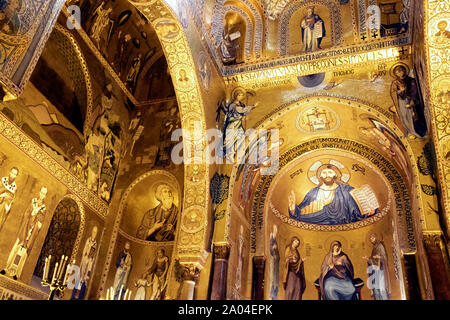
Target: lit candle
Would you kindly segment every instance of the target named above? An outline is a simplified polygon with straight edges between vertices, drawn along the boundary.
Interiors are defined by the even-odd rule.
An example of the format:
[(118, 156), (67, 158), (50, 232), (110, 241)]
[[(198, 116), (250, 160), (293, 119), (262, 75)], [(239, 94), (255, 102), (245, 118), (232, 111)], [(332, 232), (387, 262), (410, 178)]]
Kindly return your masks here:
[[(67, 264), (68, 256), (65, 256), (64, 259), (61, 269), (61, 274), (60, 279), (62, 276), (62, 275), (64, 272), (66, 264)], [(63, 283), (63, 285), (66, 279), (67, 274), (67, 270), (66, 270), (64, 279)]]
[(106, 292), (106, 300), (109, 300), (109, 287)]
[(131, 290), (129, 291), (128, 300), (130, 300), (131, 296)]
[(46, 281), (48, 282), (48, 276), (51, 263), (51, 255), (49, 255), (48, 258), (48, 262), (46, 271), (45, 276)]
[(57, 279), (59, 280), (61, 279), (61, 275), (63, 267), (64, 260), (65, 256), (63, 255), (62, 254), (61, 258), (58, 271), (57, 274)]
[(126, 289), (123, 299), (123, 300), (127, 300), (128, 292), (130, 290)]
[(47, 258), (46, 256), (45, 261), (43, 272), (43, 276), (42, 279), (45, 283), (46, 279), (46, 271), (48, 264), (48, 256)]
[(71, 266), (70, 262), (67, 266), (67, 267), (64, 279), (63, 281), (63, 285), (66, 285), (67, 283), (67, 282), (69, 275), (69, 270)]
[(115, 299), (114, 295), (115, 291), (114, 293), (114, 288), (112, 287), (110, 287), (111, 295), (110, 293), (111, 300), (114, 300)]
[(123, 285), (121, 285), (121, 288), (120, 288), (118, 300), (121, 300), (122, 297)]
[(54, 268), (53, 276), (52, 279), (51, 284), (53, 284), (56, 278), (57, 271), (58, 269), (58, 265), (59, 265), (57, 261)]

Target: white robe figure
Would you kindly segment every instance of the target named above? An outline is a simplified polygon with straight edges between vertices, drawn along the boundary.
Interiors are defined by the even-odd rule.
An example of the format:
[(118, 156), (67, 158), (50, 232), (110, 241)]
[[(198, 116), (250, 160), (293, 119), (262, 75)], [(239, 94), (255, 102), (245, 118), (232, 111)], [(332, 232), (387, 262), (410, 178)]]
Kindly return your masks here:
[(97, 15), (91, 29), (91, 36), (92, 40), (96, 43), (97, 47), (99, 46), (100, 39), (103, 32), (110, 22), (109, 14), (112, 12), (112, 8), (106, 9), (103, 8), (104, 3), (102, 3), (96, 10), (94, 14), (95, 15)]

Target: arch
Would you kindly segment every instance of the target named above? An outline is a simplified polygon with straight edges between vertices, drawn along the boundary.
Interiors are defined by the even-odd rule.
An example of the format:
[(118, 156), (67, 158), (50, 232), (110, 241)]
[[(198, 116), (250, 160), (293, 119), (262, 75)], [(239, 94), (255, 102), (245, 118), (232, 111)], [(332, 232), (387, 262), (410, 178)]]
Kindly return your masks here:
[[(340, 103), (343, 109), (350, 108), (356, 108), (384, 123), (388, 129), (398, 135), (406, 150), (407, 159), (411, 166), (413, 181), (407, 184), (398, 172), (403, 172), (400, 166), (393, 165), (394, 161), (386, 161), (379, 148), (370, 143), (344, 135), (340, 138), (333, 138), (319, 134), (298, 141), (280, 154), (280, 163), (286, 166), (305, 152), (304, 145), (311, 143), (307, 150), (326, 148), (348, 152), (363, 159), (374, 167), (378, 168), (387, 179), (392, 190), (397, 190), (394, 199), (398, 199), (399, 189), (401, 194), (402, 208), (397, 212), (402, 213), (401, 217), (395, 213), (391, 216), (395, 225), (393, 230), (398, 230), (397, 235), (392, 240), (397, 250), (392, 251), (395, 261), (394, 270), (402, 279), (409, 278), (404, 269), (398, 269), (397, 265), (401, 265), (402, 253), (411, 256), (423, 254), (424, 250), (421, 231), (427, 229), (425, 218), (425, 213), (419, 181), (419, 172), (411, 145), (400, 129), (395, 125), (391, 117), (387, 116), (380, 107), (355, 98), (320, 93), (301, 97), (290, 101), (278, 107), (254, 125), (255, 130), (274, 128), (283, 116), (294, 110), (303, 110), (304, 102), (334, 101)], [(267, 257), (267, 221), (265, 217), (267, 206), (265, 198), (271, 186), (273, 176), (264, 176), (260, 180), (253, 179), (253, 198), (250, 208), (251, 217), (248, 217), (248, 212), (239, 211), (239, 215), (244, 216), (249, 220), (251, 225), (250, 236), (251, 245), (250, 255), (256, 257), (263, 256)], [(232, 234), (228, 227), (232, 224), (230, 213), (237, 208), (232, 200), (233, 192), (239, 192), (240, 182), (238, 176), (239, 166), (235, 164), (230, 175), (230, 186), (228, 197), (226, 220), (223, 224), (227, 226), (223, 238), (226, 243), (233, 243)], [(423, 276), (425, 280), (420, 284), (426, 287), (429, 282), (425, 269), (419, 269), (419, 277)], [(400, 286), (400, 295), (404, 299), (406, 287)], [(310, 141), (321, 140), (326, 141), (318, 146)], [(381, 168), (384, 163), (388, 169), (387, 175)], [(354, 152), (354, 148), (361, 149), (364, 153)], [(338, 139), (346, 141), (337, 143)], [(394, 177), (394, 182), (389, 181)], [(350, 144), (354, 147), (346, 147)], [(396, 201), (393, 208), (397, 206)]]
[[(129, 2), (146, 17), (156, 32), (164, 52), (171, 74), (177, 74), (181, 70), (185, 70), (188, 80), (187, 84), (181, 83), (177, 77), (172, 77), (176, 96), (179, 107), (182, 128), (192, 136), (194, 136), (194, 125), (198, 124), (195, 129), (200, 130), (201, 137), (206, 137), (206, 125), (205, 110), (195, 63), (183, 28), (176, 15), (168, 4), (161, 0), (147, 2)], [(175, 245), (175, 255), (181, 264), (190, 266), (194, 269), (201, 270), (206, 262), (205, 247), (207, 239), (207, 229), (211, 222), (207, 219), (209, 186), (208, 182), (209, 168), (207, 164), (201, 161), (196, 162), (197, 159), (189, 163), (185, 162), (183, 208), (180, 218), (180, 226)], [(197, 211), (200, 206), (202, 215), (201, 220), (202, 227), (197, 230), (191, 231), (183, 229), (183, 217)], [(111, 265), (113, 250), (109, 250), (105, 260), (104, 268), (98, 290), (98, 298), (105, 289), (106, 281)], [(112, 236), (110, 242), (110, 249), (116, 245), (121, 221), (120, 217), (116, 217), (113, 226)], [(199, 200), (195, 202), (186, 201), (186, 190), (194, 190), (193, 196)], [(192, 150), (190, 142), (183, 138), (183, 148)], [(168, 33), (166, 28), (160, 28), (165, 25), (171, 25), (173, 31)], [(202, 143), (204, 152), (209, 154), (207, 143)]]
[[(244, 18), (244, 14), (248, 17), (245, 11), (231, 4), (224, 5), (225, 0), (221, 0), (216, 3), (214, 8), (213, 17), (213, 22), (211, 32), (213, 38), (215, 47), (219, 45), (222, 38), (223, 21), (224, 21), (226, 14), (230, 11), (226, 9), (231, 7), (238, 11)], [(253, 29), (254, 29), (254, 33), (252, 34), (253, 48), (254, 53), (256, 58), (260, 58), (262, 53), (263, 25), (262, 18), (260, 13), (255, 6), (251, 2), (247, 0), (241, 1), (241, 3), (245, 5), (248, 10), (252, 13), (252, 17), (255, 21)], [(246, 24), (249, 26), (254, 24)], [(221, 4), (219, 7), (219, 2)]]
[[(39, 277), (42, 276), (43, 269), (45, 262), (45, 258), (50, 254), (57, 259), (52, 259), (53, 263), (60, 260), (62, 254), (70, 256), (70, 262), (75, 258), (78, 251), (82, 235), (84, 231), (85, 223), (85, 213), (83, 205), (79, 198), (73, 195), (66, 195), (60, 200), (53, 213), (49, 228), (37, 262), (33, 274)], [(63, 233), (65, 237), (65, 239), (56, 235)]]
[[(304, 104), (313, 99), (317, 101), (321, 99), (326, 100), (334, 100), (342, 104), (342, 107), (357, 108), (366, 113), (372, 115), (387, 124), (389, 128), (401, 138), (406, 150), (413, 173), (414, 181), (418, 179), (419, 173), (412, 148), (408, 141), (404, 136), (402, 132), (393, 122), (388, 116), (384, 114), (383, 109), (375, 105), (367, 103), (356, 98), (319, 94), (312, 94), (293, 100), (274, 109), (271, 113), (267, 115), (260, 121), (255, 124), (255, 130), (267, 129), (274, 125), (276, 121), (283, 117), (286, 113), (296, 109), (301, 110)], [(231, 213), (232, 201), (232, 194), (238, 190), (233, 186), (237, 186), (239, 170), (239, 165), (234, 165), (230, 177), (230, 185), (228, 197), (227, 211)], [(421, 199), (422, 194), (418, 183), (414, 183), (414, 191), (418, 198), (417, 204), (419, 216), (415, 217), (416, 228), (422, 226), (419, 222), (424, 223), (424, 210)], [(257, 236), (256, 229), (252, 229), (251, 240), (256, 242)], [(228, 243), (230, 240), (229, 235), (230, 231), (226, 228), (224, 237)], [(259, 212), (252, 212), (254, 221), (260, 221), (257, 215)], [(225, 225), (229, 227), (231, 217), (227, 215)], [(414, 245), (411, 244), (406, 250), (415, 251)], [(253, 204), (253, 209), (258, 210), (260, 204)], [(313, 139), (320, 137), (320, 135), (312, 138)], [(416, 199), (410, 199), (413, 201)]]
[[(252, 232), (256, 231), (255, 245), (252, 244), (252, 249), (256, 247), (255, 253), (259, 256), (268, 256), (268, 238), (273, 225), (277, 225), (281, 234), (299, 235), (303, 244), (307, 243), (316, 258), (318, 253), (328, 249), (331, 240), (339, 239), (343, 243), (344, 251), (348, 254), (353, 252), (351, 260), (355, 261), (356, 256), (349, 243), (357, 235), (363, 235), (365, 239), (374, 232), (384, 238), (388, 252), (390, 259), (390, 268), (394, 273), (399, 286), (395, 293), (395, 299), (406, 299), (405, 291), (407, 284), (405, 277), (406, 269), (402, 267), (402, 253), (414, 251), (421, 247), (420, 230), (416, 230), (412, 233), (413, 239), (409, 239), (410, 235), (408, 231), (408, 243), (402, 247), (402, 238), (406, 228), (404, 219), (398, 219), (404, 214), (411, 214), (407, 208), (412, 197), (405, 196), (399, 182), (399, 174), (389, 161), (381, 162), (384, 157), (374, 150), (363, 152), (365, 145), (356, 143), (349, 139), (341, 139), (340, 143), (332, 144), (325, 141), (333, 138), (313, 138), (292, 147), (281, 155), (282, 160), (280, 172), (272, 178), (265, 176), (260, 182), (258, 187), (263, 190), (254, 203), (258, 202), (258, 206), (264, 202), (264, 211), (256, 213), (257, 217), (252, 219)], [(336, 225), (309, 224), (300, 222), (287, 216), (287, 210), (281, 214), (277, 209), (284, 210), (277, 201), (280, 197), (285, 197), (276, 189), (285, 186), (287, 181), (295, 183), (292, 177), (294, 170), (302, 169), (307, 170), (303, 165), (309, 160), (331, 157), (337, 162), (341, 159), (348, 160), (347, 165), (358, 163), (364, 167), (366, 180), (358, 182), (370, 185), (375, 179), (379, 189), (374, 189), (380, 205), (377, 213), (358, 222)], [(357, 263), (355, 267), (355, 277), (366, 278), (366, 265)], [(304, 147), (311, 144), (316, 146), (323, 143), (320, 149), (306, 151)], [(357, 188), (357, 179), (349, 182), (350, 186)], [(315, 260), (315, 267), (319, 270), (321, 261)], [(314, 282), (316, 275), (304, 275)], [(296, 204), (302, 202), (301, 198), (296, 200)], [(277, 243), (283, 248), (282, 241)], [(277, 184), (281, 180), (285, 181), (281, 184)], [(379, 160), (373, 161), (373, 156)], [(395, 279), (391, 274), (390, 280)], [(274, 198), (273, 193), (279, 196)]]
[(77, 42), (67, 29), (62, 26), (61, 24), (57, 23), (54, 29), (54, 34), (57, 35), (60, 40), (58, 44), (60, 47), (61, 51), (68, 61), (68, 65), (74, 81), (79, 88), (80, 91), (86, 91), (78, 93), (77, 97), (81, 95), (81, 101), (86, 101), (86, 113), (84, 123), (83, 133), (86, 132), (88, 123), (93, 110), (92, 84), (87, 65), (84, 57), (77, 43)]
[(340, 10), (338, 6), (334, 1), (330, 0), (308, 0), (303, 2), (293, 2), (286, 6), (283, 11), (279, 20), (278, 27), (278, 50), (280, 56), (286, 56), (289, 52), (289, 27), (291, 20), (292, 15), (302, 8), (313, 4), (317, 4), (322, 5), (327, 7), (330, 13), (331, 19), (332, 33), (331, 31), (332, 42), (334, 46), (339, 45), (343, 38), (343, 33)]
[(230, 5), (225, 5), (223, 9), (224, 9), (224, 17), (229, 13), (231, 12), (236, 13), (241, 16), (245, 20), (246, 24), (246, 34), (245, 41), (244, 54), (245, 60), (249, 60), (251, 58), (252, 46), (252, 40), (254, 31), (253, 30), (253, 26), (251, 21), (247, 13), (241, 9), (237, 7)]

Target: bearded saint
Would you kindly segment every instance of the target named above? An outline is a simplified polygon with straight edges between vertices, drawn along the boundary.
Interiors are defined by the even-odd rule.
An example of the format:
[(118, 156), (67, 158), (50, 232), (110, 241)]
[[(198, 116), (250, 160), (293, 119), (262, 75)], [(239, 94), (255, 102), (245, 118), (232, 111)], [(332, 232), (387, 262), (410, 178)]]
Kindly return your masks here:
[(178, 209), (173, 202), (173, 198), (172, 189), (166, 184), (160, 184), (156, 189), (156, 198), (160, 203), (159, 205), (151, 209), (146, 212), (137, 231), (137, 238), (152, 241), (170, 241), (174, 240)]

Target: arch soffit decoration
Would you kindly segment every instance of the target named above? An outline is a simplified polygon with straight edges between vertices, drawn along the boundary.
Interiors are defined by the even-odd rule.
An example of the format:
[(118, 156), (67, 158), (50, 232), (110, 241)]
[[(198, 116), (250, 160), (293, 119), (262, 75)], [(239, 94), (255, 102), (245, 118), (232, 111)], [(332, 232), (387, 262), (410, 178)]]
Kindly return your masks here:
[(299, 9), (316, 4), (325, 6), (329, 9), (331, 20), (332, 31), (331, 32), (332, 42), (334, 46), (338, 45), (342, 42), (343, 35), (341, 13), (337, 4), (332, 0), (308, 0), (303, 2), (292, 2), (284, 8), (279, 19), (278, 26), (278, 51), (280, 56), (284, 56), (289, 54), (289, 26), (291, 22), (291, 18)]
[[(414, 220), (413, 223), (415, 228), (413, 232), (417, 232), (418, 227), (426, 230), (426, 220), (424, 216), (424, 210), (423, 206), (422, 195), (418, 181), (419, 173), (416, 162), (416, 158), (409, 142), (404, 136), (399, 128), (394, 124), (392, 120), (377, 111), (374, 105), (355, 100), (350, 97), (345, 98), (326, 95), (315, 95), (313, 96), (305, 96), (290, 102), (278, 108), (275, 108), (272, 114), (268, 115), (268, 119), (258, 123), (254, 129), (257, 131), (261, 129), (266, 129), (270, 128), (281, 118), (290, 111), (299, 110), (309, 101), (313, 99), (323, 99), (327, 101), (334, 101), (340, 103), (345, 107), (356, 108), (379, 119), (390, 129), (400, 137), (407, 151), (408, 159), (413, 170), (414, 189), (417, 196), (417, 201), (418, 215), (413, 216)], [(230, 177), (230, 183), (227, 207), (228, 212), (231, 212), (232, 202), (232, 195), (239, 186), (237, 180), (238, 165), (234, 165)], [(228, 244), (230, 241), (230, 231), (229, 229), (231, 216), (226, 215), (227, 222), (224, 224), (229, 228), (225, 230), (225, 239)], [(305, 141), (300, 144), (325, 137), (320, 135), (316, 135)], [(367, 142), (355, 140), (359, 144), (367, 146)], [(398, 166), (393, 166), (396, 170), (400, 172)], [(416, 200), (411, 196), (411, 204)], [(351, 141), (346, 137), (341, 139)], [(285, 165), (287, 166), (293, 161), (293, 160)], [(261, 181), (255, 185), (257, 186)]]
[[(85, 58), (79, 47), (77, 42), (67, 29), (60, 24), (58, 22), (53, 29), (60, 33), (59, 34), (67, 39), (76, 55), (78, 61), (81, 67), (81, 71), (84, 78), (86, 89), (86, 99), (87, 105), (86, 112), (86, 116), (84, 124), (83, 131), (86, 132), (90, 117), (93, 111), (93, 95), (91, 79)], [(71, 70), (72, 73), (76, 72)], [(69, 48), (64, 48), (67, 50)]]
[[(172, 79), (179, 107), (182, 129), (194, 137), (194, 123), (201, 123), (201, 136), (204, 137), (206, 130), (205, 111), (195, 64), (187, 39), (182, 26), (177, 17), (168, 4), (161, 0), (145, 1), (129, 1), (132, 5), (144, 15), (155, 30), (164, 52)], [(180, 222), (184, 221), (182, 217), (190, 214), (194, 211), (202, 213), (202, 228), (193, 232), (188, 231), (180, 225), (175, 246), (176, 256), (181, 264), (190, 265), (201, 270), (206, 260), (207, 254), (204, 250), (207, 238), (207, 227), (210, 222), (207, 217), (209, 186), (209, 169), (205, 162), (197, 164), (185, 163), (184, 192)], [(186, 71), (188, 83), (181, 83), (176, 75), (182, 70)], [(185, 195), (187, 189), (195, 192), (194, 198), (197, 201), (186, 201), (194, 197)], [(187, 139), (183, 139), (183, 146), (185, 150), (189, 147), (194, 150), (193, 146), (188, 144)], [(113, 236), (110, 243), (113, 247), (117, 239), (117, 232), (113, 232)], [(113, 225), (120, 224), (119, 216)], [(163, 26), (172, 26), (168, 29), (177, 31), (169, 31)], [(205, 152), (208, 152), (208, 146), (204, 144)], [(110, 264), (110, 257), (106, 265)], [(107, 273), (102, 275), (105, 279)]]
[[(247, 13), (243, 10), (237, 7), (230, 5), (226, 5), (223, 7), (224, 13), (224, 18), (228, 13), (232, 12), (237, 14), (243, 18), (245, 20), (246, 24), (246, 28), (245, 45), (244, 52), (245, 60), (249, 60), (251, 58), (252, 50), (252, 40), (254, 36), (253, 24), (252, 23)], [(222, 35), (216, 35), (216, 37), (219, 36), (219, 37)]]

